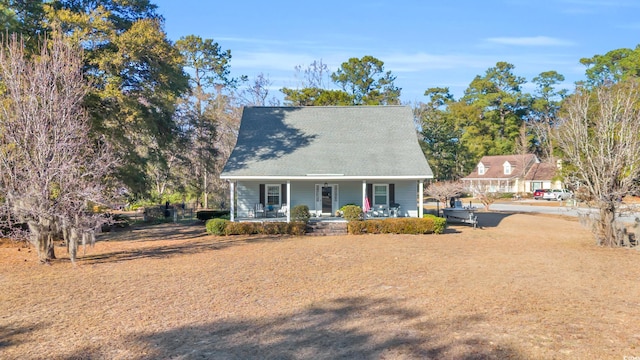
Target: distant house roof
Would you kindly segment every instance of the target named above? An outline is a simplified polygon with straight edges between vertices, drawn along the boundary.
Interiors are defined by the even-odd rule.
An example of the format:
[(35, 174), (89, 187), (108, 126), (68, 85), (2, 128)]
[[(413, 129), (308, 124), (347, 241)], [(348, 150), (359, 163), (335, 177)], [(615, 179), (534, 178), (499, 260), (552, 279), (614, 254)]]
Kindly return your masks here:
[(243, 112), (237, 143), (221, 175), (223, 179), (268, 177), (285, 178), (339, 177), (364, 178), (378, 177), (424, 179), (434, 176), (419, 145), (411, 108), (403, 106), (350, 106), (346, 107), (246, 107)]
[(556, 165), (548, 163), (536, 163), (530, 168), (525, 177), (525, 180), (537, 181), (546, 180), (550, 180), (554, 178), (558, 169)]
[[(520, 155), (509, 155), (483, 156), (478, 164), (470, 174), (463, 179), (503, 179), (522, 178), (527, 172), (532, 165), (538, 162), (537, 157), (533, 154), (524, 154)], [(507, 162), (510, 166), (511, 170), (509, 174), (505, 174), (504, 168)], [(484, 168), (484, 172), (480, 173), (480, 168)]]

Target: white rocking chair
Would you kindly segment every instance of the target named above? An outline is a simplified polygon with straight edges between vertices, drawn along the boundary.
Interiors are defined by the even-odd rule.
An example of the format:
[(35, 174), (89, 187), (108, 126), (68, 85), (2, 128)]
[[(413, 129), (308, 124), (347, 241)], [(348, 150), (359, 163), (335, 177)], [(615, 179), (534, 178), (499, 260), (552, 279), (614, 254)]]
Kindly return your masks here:
[(282, 206), (277, 210), (276, 217), (280, 216), (281, 215), (284, 217), (286, 217), (288, 212), (288, 208), (287, 204), (282, 204)]
[(254, 213), (256, 218), (259, 217), (263, 217), (265, 216), (265, 212), (264, 207), (262, 203), (257, 203), (259, 204), (255, 204), (255, 206)]

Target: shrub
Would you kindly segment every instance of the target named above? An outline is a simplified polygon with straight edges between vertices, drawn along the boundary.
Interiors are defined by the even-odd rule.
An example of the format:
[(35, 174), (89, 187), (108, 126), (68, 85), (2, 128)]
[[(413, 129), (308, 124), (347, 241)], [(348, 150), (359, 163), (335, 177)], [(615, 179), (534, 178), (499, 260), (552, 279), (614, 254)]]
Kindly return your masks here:
[(215, 219), (211, 219), (207, 220), (205, 227), (208, 234), (219, 235), (224, 235), (225, 233), (225, 229), (227, 225), (229, 222), (228, 220), (217, 218), (213, 218)]
[(129, 208), (134, 211), (139, 209), (142, 208), (153, 207), (157, 205), (158, 203), (151, 200), (137, 200), (130, 204)]
[(353, 221), (349, 221), (347, 225), (347, 229), (349, 234), (355, 235), (359, 235), (364, 233), (366, 228), (365, 221), (361, 221), (355, 220)]
[(238, 222), (229, 222), (225, 228), (225, 235), (249, 235), (256, 234), (260, 233), (259, 227), (262, 228), (262, 223)]
[[(125, 228), (130, 226), (130, 220), (128, 216), (121, 214), (104, 214), (107, 218), (106, 222), (101, 225), (101, 232), (110, 232), (114, 228)], [(2, 227), (0, 227), (0, 233), (2, 233)], [(1, 219), (0, 223), (2, 223)]]
[(446, 228), (446, 219), (441, 217), (436, 216), (431, 214), (424, 214), (422, 219), (432, 219), (433, 223), (433, 232), (436, 234), (442, 234)]
[(297, 236), (301, 236), (305, 234), (306, 232), (306, 223), (302, 222), (291, 222), (289, 225), (289, 234), (292, 235)]
[(348, 232), (355, 235), (364, 233), (373, 234), (430, 234), (432, 233), (439, 234), (443, 233), (446, 225), (446, 220), (432, 215), (428, 215), (423, 218), (401, 218), (377, 219), (362, 221), (350, 221), (347, 226)]
[[(255, 234), (274, 235), (284, 235), (288, 234), (297, 236), (304, 235), (306, 231), (306, 223), (300, 222), (293, 222), (289, 223), (283, 222), (226, 222), (225, 225), (223, 235), (251, 235)], [(214, 219), (209, 221), (220, 220), (218, 219)]]
[(225, 217), (230, 218), (230, 211), (228, 210), (200, 210), (196, 212), (196, 214), (197, 220), (206, 221), (210, 219), (219, 218)]
[(309, 207), (306, 205), (297, 205), (292, 208), (291, 213), (291, 219), (296, 222), (302, 222), (306, 224), (309, 221), (310, 217)]
[(351, 203), (347, 203), (349, 204), (345, 204), (338, 210), (344, 212), (345, 208), (349, 206), (354, 206), (357, 204)]
[(262, 227), (260, 230), (260, 234), (271, 235), (288, 234), (289, 230), (289, 224), (285, 222), (264, 222)]
[(342, 207), (345, 220), (350, 221), (358, 220), (362, 220), (362, 208), (356, 205), (347, 205), (347, 206)]
[(162, 221), (166, 220), (165, 213), (165, 207), (156, 205), (157, 206), (148, 206), (143, 208), (139, 208), (139, 209), (143, 209), (144, 218), (145, 218), (147, 222), (155, 222)]

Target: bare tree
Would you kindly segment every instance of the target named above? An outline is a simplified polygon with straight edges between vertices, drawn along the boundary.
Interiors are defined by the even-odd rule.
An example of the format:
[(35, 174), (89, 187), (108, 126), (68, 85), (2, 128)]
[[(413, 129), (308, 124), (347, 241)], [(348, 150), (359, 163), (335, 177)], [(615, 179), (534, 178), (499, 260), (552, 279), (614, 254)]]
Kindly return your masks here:
[(617, 217), (621, 210), (621, 199), (636, 189), (640, 173), (640, 87), (636, 80), (622, 83), (605, 85), (591, 91), (580, 89), (565, 102), (556, 137), (559, 147), (564, 154), (563, 170), (565, 181), (577, 183), (584, 193), (598, 209), (598, 214), (592, 218), (594, 234), (597, 244), (607, 246), (620, 246), (623, 242), (623, 235), (616, 230)]
[(228, 183), (219, 178), (224, 166), (235, 146), (237, 139), (243, 107), (235, 104), (234, 101), (237, 100), (232, 94), (228, 95), (219, 92), (214, 101), (209, 104), (206, 111), (209, 116), (215, 120), (217, 133), (213, 143), (217, 153), (216, 161), (212, 164), (214, 167), (210, 187), (214, 200), (218, 207), (223, 208), (227, 208)]
[(496, 192), (491, 192), (488, 186), (477, 185), (473, 185), (467, 188), (473, 194), (474, 198), (478, 199), (483, 205), (488, 212), (489, 209), (491, 204), (492, 204), (502, 196), (502, 193)]
[(299, 79), (301, 88), (308, 88), (327, 89), (330, 82), (330, 71), (326, 63), (323, 63), (322, 59), (318, 60), (315, 60), (305, 68), (301, 64), (294, 67), (296, 73), (295, 77)]
[(247, 86), (235, 94), (242, 104), (248, 106), (278, 106), (280, 101), (273, 96), (269, 97), (269, 89), (273, 84), (268, 75), (261, 73), (251, 82), (247, 84)]
[[(528, 132), (529, 128), (524, 122), (520, 130), (519, 135), (516, 139), (515, 148), (515, 153), (520, 163), (517, 169), (518, 173), (513, 173), (516, 175), (524, 182), (527, 173), (535, 162), (539, 161), (536, 156), (531, 156), (532, 154), (531, 150), (533, 137)], [(521, 189), (526, 192), (523, 183), (515, 189), (515, 194), (516, 198), (520, 198)]]
[(13, 36), (4, 40), (0, 49), (0, 76), (4, 88), (0, 94), (0, 191), (5, 197), (2, 206), (5, 218), (17, 219), (28, 224), (30, 241), (36, 246), (39, 260), (45, 263), (55, 258), (53, 238), (61, 232), (66, 241), (71, 259), (75, 261), (78, 242), (93, 240), (94, 230), (106, 221), (105, 217), (92, 211), (93, 204), (102, 204), (107, 187), (103, 181), (115, 164), (103, 139), (91, 139), (89, 120), (82, 105), (87, 89), (82, 72), (82, 51), (65, 42), (61, 36), (54, 36), (53, 40), (43, 42), (39, 55), (30, 57), (25, 53), (22, 41)]
[(446, 203), (447, 199), (460, 196), (465, 192), (465, 188), (463, 183), (458, 181), (442, 181), (438, 182), (435, 182), (429, 185), (425, 190), (425, 194), (433, 197), (443, 204), (443, 207), (446, 207)]

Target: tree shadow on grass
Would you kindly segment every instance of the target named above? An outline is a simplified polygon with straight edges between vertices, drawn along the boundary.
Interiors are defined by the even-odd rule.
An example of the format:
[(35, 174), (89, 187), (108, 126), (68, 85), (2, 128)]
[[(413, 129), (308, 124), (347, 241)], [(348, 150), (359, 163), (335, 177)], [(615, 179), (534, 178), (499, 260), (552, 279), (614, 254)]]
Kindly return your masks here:
[[(167, 258), (175, 256), (200, 253), (210, 251), (214, 251), (236, 246), (240, 246), (252, 243), (269, 242), (278, 241), (286, 237), (275, 235), (266, 235), (264, 236), (256, 236), (236, 238), (237, 237), (221, 237), (215, 241), (210, 240), (192, 241), (163, 246), (155, 246), (144, 248), (138, 248), (79, 256), (79, 260), (84, 264), (96, 264), (127, 261), (143, 259), (156, 259)], [(167, 238), (162, 238), (162, 240), (167, 240)]]
[(499, 213), (495, 212), (483, 212), (476, 214), (478, 218), (478, 228), (486, 228), (497, 227), (503, 219), (514, 214), (509, 213), (501, 212)]
[(2, 349), (7, 348), (18, 345), (28, 340), (22, 339), (29, 333), (34, 332), (42, 328), (49, 326), (49, 324), (42, 323), (40, 324), (35, 324), (31, 326), (25, 326), (0, 325), (0, 359), (2, 356)]
[(207, 236), (206, 230), (204, 224), (199, 222), (189, 223), (190, 224), (172, 223), (167, 223), (151, 225), (141, 225), (115, 231), (102, 233), (97, 235), (97, 241), (142, 241), (165, 240), (171, 240), (192, 239)]
[[(484, 320), (484, 316), (461, 316), (445, 323), (439, 323), (421, 320), (428, 317), (423, 312), (403, 307), (393, 298), (348, 297), (321, 302), (295, 313), (265, 317), (245, 317), (240, 319), (222, 320), (199, 325), (181, 327), (161, 332), (151, 332), (135, 334), (128, 339), (134, 349), (145, 349), (145, 354), (131, 358), (140, 360), (161, 358), (198, 359), (374, 359), (380, 358), (437, 359), (445, 358), (456, 359), (525, 359), (516, 350), (506, 345), (492, 343), (481, 335), (470, 335), (469, 329)], [(102, 358), (108, 350), (97, 346), (88, 346), (70, 355), (69, 359), (79, 357)]]

